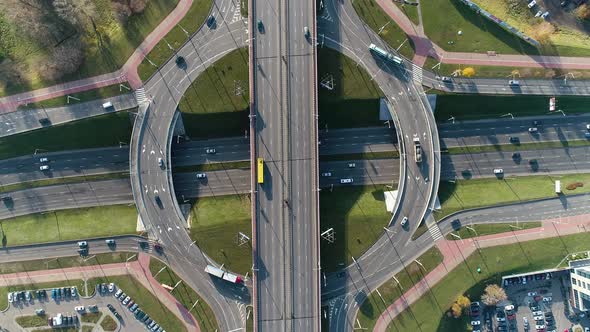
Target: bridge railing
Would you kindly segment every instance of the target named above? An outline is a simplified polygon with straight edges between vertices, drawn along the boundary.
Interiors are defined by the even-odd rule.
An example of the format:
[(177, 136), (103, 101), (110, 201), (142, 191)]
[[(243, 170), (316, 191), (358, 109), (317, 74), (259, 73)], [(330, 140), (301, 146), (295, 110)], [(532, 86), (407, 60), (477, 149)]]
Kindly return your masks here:
[(148, 217), (146, 211), (144, 198), (142, 192), (141, 177), (139, 176), (140, 172), (140, 166), (137, 162), (139, 159), (139, 142), (141, 142), (144, 131), (145, 124), (147, 120), (150, 104), (144, 104), (139, 106), (134, 123), (130, 142), (129, 157), (129, 161), (131, 184), (133, 197), (139, 217), (140, 217), (144, 226), (148, 224), (143, 219)]

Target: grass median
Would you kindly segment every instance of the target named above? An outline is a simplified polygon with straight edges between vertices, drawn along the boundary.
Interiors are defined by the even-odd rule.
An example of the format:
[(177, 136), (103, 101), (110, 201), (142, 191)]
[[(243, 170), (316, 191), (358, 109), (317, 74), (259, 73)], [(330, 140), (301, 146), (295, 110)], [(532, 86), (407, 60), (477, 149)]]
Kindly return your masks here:
[(147, 289), (140, 283), (132, 277), (128, 275), (122, 276), (110, 276), (102, 278), (92, 278), (87, 281), (88, 289), (96, 290), (96, 284), (105, 283), (115, 283), (119, 289), (121, 289), (136, 302), (140, 308), (145, 312), (159, 325), (168, 331), (187, 331), (184, 325), (176, 316)]
[(44, 152), (117, 146), (122, 142), (129, 143), (132, 130), (132, 122), (128, 112), (117, 112), (117, 113), (102, 115), (72, 122), (39, 129), (28, 132), (0, 138), (0, 159), (5, 159), (35, 153), (35, 151)]
[(232, 169), (246, 169), (250, 168), (250, 161), (241, 161), (239, 162), (217, 162), (205, 164), (195, 165), (179, 166), (173, 167), (172, 173), (190, 172), (207, 171), (216, 171)]
[[(451, 232), (458, 236), (462, 239), (472, 238), (473, 237), (489, 235), (501, 233), (511, 232), (516, 230), (520, 230), (541, 227), (543, 223), (539, 222), (523, 222), (519, 223), (498, 223), (480, 224), (468, 225), (467, 227), (463, 226), (456, 229)], [(446, 240), (460, 240), (454, 236), (450, 234), (446, 234)]]
[[(170, 293), (195, 317), (202, 332), (208, 331), (213, 332), (219, 329), (215, 316), (212, 310), (209, 306), (193, 289), (182, 282)], [(154, 258), (151, 258), (149, 267), (152, 274), (160, 283), (168, 285), (172, 287), (182, 280), (164, 263)]]
[(375, 291), (369, 294), (360, 306), (357, 317), (361, 327), (370, 331), (374, 329), (377, 319), (386, 309), (388, 305), (393, 303), (402, 296), (404, 291), (408, 290), (421, 280), (431, 271), (442, 262), (443, 258), (439, 250), (435, 246), (426, 252), (417, 259), (424, 267), (419, 266), (415, 261), (405, 266), (402, 271), (396, 274), (395, 277), (388, 280), (377, 289), (379, 293)]
[(362, 160), (385, 159), (399, 159), (399, 151), (384, 151), (382, 152), (374, 152), (358, 153), (346, 154), (328, 155), (324, 155), (320, 156), (320, 162), (335, 161), (341, 161)]
[[(469, 315), (462, 315), (460, 319), (449, 317), (447, 313), (453, 301), (460, 295), (464, 294), (473, 300), (480, 297), (486, 285), (493, 283), (500, 283), (502, 275), (521, 273), (555, 267), (562, 259), (570, 253), (589, 250), (590, 233), (585, 233), (531, 241), (508, 245), (484, 248), (466, 258), (464, 262), (451, 271), (439, 282), (435, 285), (429, 285), (430, 291), (404, 311), (398, 314), (388, 327), (386, 331), (420, 331), (424, 332), (447, 331), (464, 331), (468, 328), (470, 319)], [(481, 269), (481, 273), (476, 272), (477, 267)]]
[(384, 186), (356, 186), (352, 187), (335, 187), (333, 191), (323, 189), (320, 193), (320, 228), (322, 232), (330, 228), (334, 228), (335, 240), (333, 244), (321, 239), (320, 253), (321, 252), (322, 271), (334, 271), (352, 263), (352, 257), (358, 258), (384, 233), (383, 227), (387, 225), (392, 215), (386, 211), (384, 193)]
[(100, 174), (84, 176), (78, 176), (58, 178), (38, 180), (36, 181), (30, 181), (13, 184), (2, 186), (0, 186), (0, 193), (12, 192), (14, 191), (35, 188), (48, 186), (52, 185), (67, 184), (76, 183), (91, 182), (105, 180), (118, 179), (129, 178), (129, 173), (125, 172), (120, 173), (116, 173)]
[[(381, 8), (374, 0), (355, 0), (352, 4), (360, 18), (374, 31), (378, 33), (379, 32), (380, 37), (393, 49), (399, 49), (398, 51), (407, 58), (412, 59), (414, 55), (415, 51), (413, 43), (404, 32)], [(446, 17), (445, 15), (441, 15), (442, 17)]]
[[(90, 257), (73, 256), (23, 261), (4, 263), (0, 263), (0, 274), (37, 271), (46, 270), (59, 269), (97, 265), (111, 264), (137, 260), (137, 257), (132, 257), (136, 254), (129, 252), (113, 252), (111, 253), (105, 253), (95, 254)], [(73, 247), (72, 251), (75, 252), (76, 248)]]
[[(212, 0), (193, 0), (191, 6), (188, 11), (179, 23), (174, 26), (154, 47), (138, 67), (138, 74), (143, 81), (147, 80), (157, 69), (154, 65), (150, 64), (148, 59), (154, 63), (158, 67), (163, 65), (175, 52), (169, 48), (168, 44), (175, 50), (179, 49), (188, 39), (187, 32), (189, 36), (197, 31), (204, 23), (211, 9), (213, 2)], [(222, 22), (217, 23), (221, 24)]]
[[(24, 109), (47, 108), (57, 107), (77, 104), (78, 103), (82, 103), (94, 100), (117, 96), (131, 92), (127, 89), (121, 88), (119, 84), (118, 84), (108, 86), (76, 93), (72, 93), (67, 95), (49, 99), (20, 106), (19, 109)], [(125, 86), (129, 87), (129, 83), (123, 82)], [(73, 97), (68, 101), (68, 96)]]
[(121, 205), (108, 206), (52, 211), (45, 213), (28, 215), (7, 219), (0, 221), (0, 230), (2, 234), (2, 246), (6, 247), (20, 245), (63, 241), (114, 235), (132, 234), (136, 233), (137, 212), (135, 206)]
[(104, 332), (105, 331), (114, 331), (117, 329), (118, 325), (117, 321), (116, 321), (109, 315), (108, 315), (101, 321), (100, 325)]
[[(508, 177), (501, 179), (492, 178), (486, 179), (456, 180), (456, 182), (440, 181), (438, 195), (442, 208), (434, 214), (436, 219), (440, 219), (454, 212), (472, 208), (492, 206), (496, 205), (528, 201), (536, 199), (556, 197), (555, 190), (555, 181), (560, 179), (564, 196), (590, 192), (590, 174), (586, 173), (579, 174), (551, 175)], [(568, 184), (580, 183), (584, 185), (572, 190), (567, 189)]]
[(33, 315), (16, 317), (15, 320), (17, 324), (24, 328), (42, 327), (47, 326), (47, 317), (44, 313), (43, 315)]
[[(521, 96), (468, 95), (456, 95), (441, 95), (437, 96), (435, 112), (435, 117), (438, 122), (447, 122), (449, 118), (454, 117), (456, 121), (461, 121), (499, 118), (503, 115), (510, 113), (515, 117), (547, 115), (550, 96), (535, 96), (531, 95)], [(556, 98), (560, 109), (569, 114), (587, 113), (589, 108), (587, 106), (590, 102), (590, 97), (576, 96), (561, 96)], [(561, 113), (553, 113), (560, 117)]]
[(585, 146), (590, 146), (590, 140), (572, 140), (568, 141), (564, 140), (565, 141), (547, 141), (530, 143), (508, 144), (498, 144), (478, 146), (467, 146), (451, 147), (442, 153), (455, 154), (474, 154), (487, 152), (510, 151), (522, 151), (539, 150), (559, 148), (565, 148)]

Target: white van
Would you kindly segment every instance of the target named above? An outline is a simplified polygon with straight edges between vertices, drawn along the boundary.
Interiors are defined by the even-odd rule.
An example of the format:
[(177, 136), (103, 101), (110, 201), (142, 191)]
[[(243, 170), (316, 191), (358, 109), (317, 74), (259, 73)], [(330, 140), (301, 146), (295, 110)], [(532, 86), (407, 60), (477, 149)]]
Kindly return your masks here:
[(113, 104), (111, 102), (107, 102), (102, 104), (103, 109), (108, 109), (113, 108)]
[(351, 178), (343, 178), (345, 179), (341, 179), (340, 182), (342, 184), (348, 184), (353, 183), (353, 179)]

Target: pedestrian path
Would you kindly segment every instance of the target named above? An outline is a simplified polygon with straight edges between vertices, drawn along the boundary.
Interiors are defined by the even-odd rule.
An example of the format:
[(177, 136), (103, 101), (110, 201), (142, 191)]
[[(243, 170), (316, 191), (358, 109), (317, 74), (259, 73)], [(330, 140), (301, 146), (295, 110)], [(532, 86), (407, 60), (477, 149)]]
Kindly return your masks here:
[(574, 234), (584, 232), (590, 225), (590, 215), (581, 215), (547, 220), (542, 223), (542, 227), (483, 236), (457, 241), (447, 240), (441, 237), (435, 244), (443, 256), (443, 262), (407, 291), (380, 315), (373, 331), (378, 332), (385, 332), (391, 321), (407, 308), (418, 300), (453, 269), (463, 262), (464, 257), (471, 255), (478, 247), (483, 248), (501, 245), (506, 245), (521, 242)]

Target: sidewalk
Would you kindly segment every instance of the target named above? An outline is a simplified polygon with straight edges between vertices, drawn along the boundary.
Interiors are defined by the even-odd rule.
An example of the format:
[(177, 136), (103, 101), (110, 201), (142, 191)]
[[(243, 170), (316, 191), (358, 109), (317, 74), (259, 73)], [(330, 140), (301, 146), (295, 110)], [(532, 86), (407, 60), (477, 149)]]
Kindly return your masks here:
[(414, 43), (417, 50), (412, 61), (418, 65), (423, 66), (428, 56), (432, 57), (444, 63), (453, 64), (468, 64), (477, 65), (521, 67), (548, 68), (585, 69), (590, 69), (590, 58), (586, 57), (535, 56), (507, 54), (490, 55), (481, 53), (447, 52), (431, 41), (428, 38), (424, 33), (422, 26), (417, 26), (390, 0), (375, 0), (384, 11), (409, 37)]
[(444, 258), (442, 263), (429, 273), (413, 287), (408, 290), (397, 300), (386, 309), (380, 316), (377, 321), (373, 331), (378, 332), (385, 332), (389, 324), (398, 314), (402, 312), (419, 299), (432, 287), (446, 276), (446, 274), (463, 262), (463, 257), (467, 257), (476, 251), (476, 245), (483, 248), (501, 245), (514, 244), (512, 243), (527, 241), (586, 232), (586, 227), (590, 227), (590, 215), (582, 215), (578, 216), (566, 217), (559, 219), (550, 219), (543, 222), (542, 227), (506, 233), (495, 234), (457, 241), (447, 240), (443, 238), (436, 242), (436, 246), (441, 252)]
[(127, 263), (119, 263), (89, 266), (83, 267), (36, 271), (8, 274), (4, 274), (0, 280), (0, 287), (23, 284), (32, 284), (50, 282), (58, 280), (65, 280), (80, 279), (84, 280), (97, 277), (127, 275), (131, 275), (161, 302), (184, 324), (188, 331), (200, 331), (198, 324), (193, 317), (182, 304), (175, 299), (168, 291), (164, 289), (156, 279), (151, 274), (149, 268), (150, 256), (144, 253), (139, 253), (138, 260)]
[(175, 8), (145, 39), (137, 48), (125, 63), (122, 68), (114, 72), (79, 80), (64, 83), (45, 88), (0, 98), (0, 114), (14, 111), (18, 106), (23, 104), (45, 100), (69, 94), (98, 88), (115, 84), (123, 83), (128, 81), (133, 89), (141, 88), (142, 82), (137, 72), (137, 67), (145, 57), (162, 38), (185, 16), (192, 4), (192, 0), (180, 0), (178, 4)]

